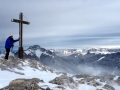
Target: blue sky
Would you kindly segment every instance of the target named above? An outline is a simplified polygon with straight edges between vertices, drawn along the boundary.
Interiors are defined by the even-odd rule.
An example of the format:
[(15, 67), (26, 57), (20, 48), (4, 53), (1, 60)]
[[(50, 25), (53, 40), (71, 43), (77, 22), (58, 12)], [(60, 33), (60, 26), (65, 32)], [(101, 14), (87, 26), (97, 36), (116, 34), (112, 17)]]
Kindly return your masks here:
[[(11, 22), (11, 19), (16, 18), (14, 19), (19, 19), (19, 13), (23, 11), (24, 19), (24, 20), (29, 21), (31, 25), (23, 25), (23, 30), (24, 32), (23, 37), (24, 39), (23, 44), (24, 48), (26, 48), (33, 45), (40, 45), (41, 47), (54, 49), (55, 48), (77, 48), (96, 47), (111, 46), (115, 47), (116, 46), (120, 46), (120, 0), (18, 0), (9, 0), (11, 1), (5, 0), (0, 0), (0, 12), (1, 10), (0, 17), (0, 34), (1, 38), (0, 39), (0, 49), (4, 49), (4, 45), (6, 38), (10, 35), (8, 34), (12, 34), (14, 35), (14, 39), (17, 39), (19, 36), (19, 25), (16, 23)], [(17, 42), (15, 45), (15, 50), (19, 47)]]

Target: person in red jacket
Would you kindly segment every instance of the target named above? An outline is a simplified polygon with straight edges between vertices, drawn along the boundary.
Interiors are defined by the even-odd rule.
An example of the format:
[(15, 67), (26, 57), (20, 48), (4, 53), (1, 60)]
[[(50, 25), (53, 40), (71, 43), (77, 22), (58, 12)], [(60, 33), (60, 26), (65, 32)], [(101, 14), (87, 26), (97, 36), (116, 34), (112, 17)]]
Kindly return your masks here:
[(5, 43), (6, 54), (4, 59), (8, 60), (9, 52), (10, 52), (10, 48), (13, 47), (13, 44), (18, 41), (19, 41), (19, 39), (15, 40), (13, 39), (13, 35), (11, 33), (10, 35), (7, 39)]

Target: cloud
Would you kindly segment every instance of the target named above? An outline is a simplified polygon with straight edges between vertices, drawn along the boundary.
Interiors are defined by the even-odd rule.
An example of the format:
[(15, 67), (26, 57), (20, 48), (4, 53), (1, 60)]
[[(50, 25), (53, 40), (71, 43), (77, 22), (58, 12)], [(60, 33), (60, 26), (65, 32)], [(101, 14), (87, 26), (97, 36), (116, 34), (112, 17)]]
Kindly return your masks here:
[(96, 1), (92, 0), (74, 0), (76, 1), (68, 0), (58, 0), (44, 1), (38, 0), (34, 1), (30, 0), (18, 1), (10, 0), (12, 1), (2, 0), (0, 2), (0, 9), (2, 13), (0, 15), (0, 35), (5, 38), (1, 39), (4, 41), (8, 36), (11, 32), (14, 36), (14, 38), (18, 38), (19, 32), (19, 24), (10, 21), (14, 18), (19, 20), (19, 12), (23, 12), (24, 17), (23, 19), (30, 22), (30, 25), (23, 25), (24, 34), (23, 32), (24, 40), (24, 46), (28, 46), (30, 45), (37, 44), (47, 47), (55, 48), (56, 47), (68, 47), (73, 45), (74, 48), (78, 47), (82, 45), (111, 45), (118, 45), (119, 37), (119, 29), (120, 17), (119, 19), (120, 12), (118, 12), (120, 8), (120, 4), (119, 6), (120, 1), (118, 0), (114, 1), (110, 0), (103, 1), (105, 0)]

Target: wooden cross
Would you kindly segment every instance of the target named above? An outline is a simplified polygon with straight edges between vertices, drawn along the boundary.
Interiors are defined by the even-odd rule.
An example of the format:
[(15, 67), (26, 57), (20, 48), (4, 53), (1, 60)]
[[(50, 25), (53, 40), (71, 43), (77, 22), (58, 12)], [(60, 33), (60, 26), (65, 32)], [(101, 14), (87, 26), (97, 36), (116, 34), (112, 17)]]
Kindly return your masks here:
[(20, 59), (23, 59), (23, 24), (25, 24), (29, 25), (30, 23), (31, 22), (23, 21), (23, 15), (22, 11), (19, 15), (19, 20), (17, 19), (13, 19), (10, 21), (14, 22), (19, 23), (19, 36), (20, 40), (19, 38), (19, 43), (18, 56)]

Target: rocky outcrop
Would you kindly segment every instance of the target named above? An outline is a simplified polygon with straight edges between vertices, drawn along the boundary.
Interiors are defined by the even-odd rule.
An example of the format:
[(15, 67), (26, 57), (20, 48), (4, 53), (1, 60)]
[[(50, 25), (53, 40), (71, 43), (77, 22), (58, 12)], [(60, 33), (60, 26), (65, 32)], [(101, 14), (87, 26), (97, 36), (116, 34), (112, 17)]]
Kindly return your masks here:
[(17, 74), (24, 75), (24, 73), (13, 70), (15, 69), (13, 68), (17, 68), (18, 70), (22, 70), (24, 69), (20, 66), (19, 65), (19, 64), (23, 65), (22, 64), (21, 60), (0, 60), (0, 68), (1, 70), (5, 70), (16, 73)]
[[(55, 90), (59, 88), (61, 90), (70, 90), (67, 88), (71, 88), (73, 90), (79, 90), (81, 84), (87, 84), (87, 86), (91, 86), (96, 88), (96, 90), (103, 90), (101, 89), (110, 90), (115, 90), (113, 86), (112, 86), (113, 84), (120, 85), (120, 77), (118, 76), (112, 75), (114, 74), (99, 76), (94, 76), (83, 74), (72, 76), (68, 74), (64, 73), (58, 72), (53, 71), (52, 69), (43, 65), (39, 62), (34, 60), (26, 59), (22, 59), (6, 60), (8, 61), (2, 60), (0, 58), (0, 69), (4, 71), (5, 70), (19, 74), (20, 77), (22, 74), (22, 78), (19, 78), (10, 82), (9, 85), (1, 89), (0, 90), (52, 90), (50, 89)], [(28, 69), (26, 67), (32, 68), (28, 70), (30, 70), (39, 72), (40, 70), (40, 74), (35, 77), (35, 76), (30, 77), (33, 79), (25, 79), (23, 75), (27, 75), (27, 73), (25, 73)], [(45, 73), (49, 72), (48, 73), (47, 75), (51, 75), (53, 72), (54, 76), (55, 74), (60, 77), (54, 77), (54, 79), (48, 79), (46, 84), (43, 80), (45, 80), (46, 82), (46, 76), (45, 77), (43, 76), (47, 74), (44, 74), (41, 76), (42, 72), (43, 70)], [(39, 76), (44, 77), (44, 79), (42, 80), (38, 79), (39, 77)], [(53, 83), (52, 84), (48, 84), (48, 82), (51, 83)], [(51, 85), (53, 84), (57, 84), (55, 85)], [(39, 83), (42, 82), (42, 84)], [(33, 78), (34, 77), (36, 78)]]
[(107, 89), (108, 90), (115, 90), (113, 87), (107, 84), (105, 84), (103, 88)]
[(50, 90), (50, 88), (48, 87), (45, 89), (42, 88), (37, 84), (41, 82), (42, 83), (44, 83), (44, 81), (37, 78), (27, 79), (22, 78), (20, 79), (16, 79), (10, 82), (9, 85), (1, 89), (0, 90), (40, 90), (38, 89), (43, 90)]
[[(79, 74), (81, 75), (77, 75), (73, 76), (77, 78), (79, 79), (81, 79), (76, 81), (80, 83), (78, 84), (85, 84), (85, 83), (91, 86), (98, 87), (98, 86), (102, 86), (104, 82), (105, 83), (106, 83), (103, 87), (104, 89), (109, 90), (115, 90), (113, 86), (112, 88), (112, 84), (116, 84), (114, 83), (118, 84), (119, 80), (119, 77), (116, 81), (115, 79), (114, 81), (115, 75), (111, 75), (110, 73), (110, 75), (100, 76), (92, 76), (84, 74)], [(100, 90), (102, 89), (98, 89), (96, 90)]]
[(79, 84), (83, 84), (87, 83), (89, 85), (97, 87), (95, 86), (101, 86), (101, 83), (97, 81), (96, 82), (96, 77), (88, 76), (90, 75), (80, 74), (82, 75), (78, 75), (74, 76), (77, 78), (81, 78), (82, 79), (78, 80)]
[[(20, 59), (8, 60), (0, 59), (0, 68), (1, 70), (5, 70), (16, 73), (17, 74), (24, 75), (24, 73), (22, 73), (22, 70), (24, 70), (24, 68), (22, 67), (28, 66), (34, 69), (34, 70), (37, 69), (41, 71), (48, 71), (53, 72), (54, 70), (49, 67), (42, 65), (41, 63), (34, 60), (28, 59)], [(21, 72), (19, 70), (19, 72), (14, 70), (14, 68), (20, 70), (21, 70)]]
[(75, 75), (76, 78), (86, 78), (90, 77), (90, 75), (82, 74), (78, 75)]
[(57, 87), (61, 88), (59, 87), (63, 88), (62, 85), (67, 86), (71, 88), (75, 88), (77, 85), (77, 84), (73, 79), (72, 77), (68, 77), (67, 75), (61, 75), (60, 77), (56, 77), (56, 78), (48, 82), (50, 83), (59, 85), (61, 85)]

